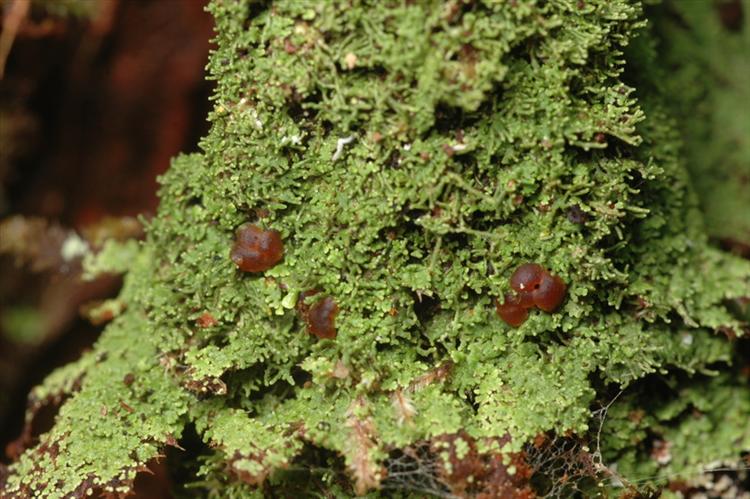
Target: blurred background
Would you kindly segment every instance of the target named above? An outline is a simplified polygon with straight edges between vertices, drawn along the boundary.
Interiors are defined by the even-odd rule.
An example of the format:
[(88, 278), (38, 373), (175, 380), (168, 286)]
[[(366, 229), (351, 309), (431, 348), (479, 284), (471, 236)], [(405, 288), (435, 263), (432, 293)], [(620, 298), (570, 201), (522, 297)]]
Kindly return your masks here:
[(51, 426), (55, 406), (36, 415), (27, 431), (23, 431), (28, 391), (54, 369), (76, 358), (95, 341), (108, 317), (96, 305), (116, 295), (122, 282), (115, 276), (81, 283), (79, 248), (99, 246), (104, 239), (143, 237), (138, 214), (148, 218), (157, 208), (157, 176), (166, 170), (173, 155), (197, 150), (198, 139), (207, 132), (210, 85), (203, 80), (212, 34), (212, 18), (204, 11), (206, 0), (0, 0), (2, 31), (0, 35), (0, 462), (9, 462), (21, 447)]

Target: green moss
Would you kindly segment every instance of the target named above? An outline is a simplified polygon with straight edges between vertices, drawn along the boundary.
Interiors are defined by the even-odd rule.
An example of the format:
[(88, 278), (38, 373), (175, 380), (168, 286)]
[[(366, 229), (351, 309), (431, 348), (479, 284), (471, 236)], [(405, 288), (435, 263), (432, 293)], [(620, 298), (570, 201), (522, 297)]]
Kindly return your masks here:
[[(94, 483), (121, 484), (191, 423), (208, 446), (197, 486), (207, 494), (246, 497), (250, 489), (226, 478), (275, 487), (293, 486), (286, 469), (326, 463), (317, 483), (343, 494), (376, 489), (384, 478), (390, 452), (463, 429), (489, 449), (504, 437), (505, 451), (518, 450), (543, 431), (588, 435), (595, 400), (608, 385), (631, 386), (650, 374), (703, 373), (725, 368), (734, 348), (718, 330), (742, 330), (725, 303), (750, 293), (750, 264), (711, 248), (679, 147), (680, 141), (661, 92), (653, 84), (657, 62), (649, 54), (649, 37), (628, 48), (645, 23), (639, 4), (623, 0), (485, 3), (433, 2), (276, 2), (272, 5), (217, 0), (210, 5), (217, 22), (217, 48), (208, 66), (217, 87), (210, 134), (202, 141), (203, 154), (179, 156), (162, 180), (160, 213), (148, 223), (146, 242), (130, 260), (122, 301), (128, 309), (107, 328), (87, 361), (64, 373), (84, 378), (61, 409), (54, 429), (10, 468), (9, 491), (42, 489), (52, 496)], [(503, 295), (513, 268), (528, 260), (543, 264), (568, 283), (568, 298), (556, 314), (535, 312), (516, 330), (495, 315), (493, 300)], [(262, 275), (241, 274), (228, 257), (235, 228), (248, 221), (280, 231), (285, 245), (284, 261)], [(307, 333), (293, 306), (299, 293), (314, 287), (335, 298), (339, 306), (336, 340), (318, 340)], [(607, 456), (624, 456), (634, 474), (643, 468), (627, 432), (643, 431), (625, 427), (605, 441)], [(90, 269), (122, 269), (121, 248), (113, 246), (90, 264)], [(70, 456), (64, 462), (48, 457), (51, 444)], [(205, 328), (195, 321), (206, 313), (217, 322)], [(625, 51), (634, 68), (625, 75)]]

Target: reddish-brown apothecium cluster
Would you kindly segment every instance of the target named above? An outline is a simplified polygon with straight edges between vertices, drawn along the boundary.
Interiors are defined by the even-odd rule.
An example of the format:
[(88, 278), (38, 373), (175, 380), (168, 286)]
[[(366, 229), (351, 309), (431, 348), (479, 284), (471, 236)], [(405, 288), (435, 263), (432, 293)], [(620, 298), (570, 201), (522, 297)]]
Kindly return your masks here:
[[(235, 242), (229, 256), (241, 271), (255, 273), (263, 272), (273, 267), (283, 259), (284, 247), (280, 233), (275, 230), (264, 230), (253, 224), (248, 223), (237, 229)], [(326, 296), (310, 304), (305, 303), (306, 298), (319, 293), (313, 289), (301, 293), (297, 305), (298, 311), (305, 323), (309, 333), (321, 339), (332, 339), (336, 338), (335, 318), (338, 313), (338, 305), (332, 297)]]
[(505, 322), (514, 327), (519, 327), (528, 317), (530, 308), (536, 307), (546, 312), (552, 312), (560, 306), (566, 294), (566, 285), (559, 277), (550, 273), (540, 265), (532, 263), (527, 263), (518, 267), (509, 280), (514, 292), (505, 294), (503, 304), (496, 300), (496, 310), (498, 314)]
[(284, 248), (280, 233), (274, 230), (264, 230), (255, 225), (245, 224), (237, 230), (235, 242), (231, 250), (230, 257), (240, 270), (247, 272), (263, 272), (271, 268), (283, 259)]
[(318, 291), (313, 289), (301, 293), (298, 299), (297, 306), (298, 311), (306, 323), (308, 332), (320, 339), (334, 339), (336, 335), (335, 318), (338, 313), (338, 306), (332, 297), (326, 296), (318, 300), (314, 303), (310, 305), (305, 302), (308, 297), (318, 294)]

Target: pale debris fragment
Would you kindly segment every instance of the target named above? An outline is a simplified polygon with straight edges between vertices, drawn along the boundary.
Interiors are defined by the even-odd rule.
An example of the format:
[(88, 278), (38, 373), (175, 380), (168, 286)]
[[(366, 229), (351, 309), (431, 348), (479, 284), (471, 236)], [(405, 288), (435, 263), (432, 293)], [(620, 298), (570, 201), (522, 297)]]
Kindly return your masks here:
[(375, 427), (372, 418), (362, 415), (366, 410), (366, 402), (360, 397), (352, 403), (347, 412), (347, 419), (345, 425), (350, 431), (345, 452), (348, 458), (348, 466), (353, 476), (355, 484), (355, 490), (358, 495), (363, 495), (368, 491), (378, 487), (382, 479), (381, 468), (370, 453), (377, 448)]
[(402, 390), (397, 390), (391, 394), (391, 403), (396, 413), (398, 425), (401, 426), (405, 423), (410, 422), (417, 413), (417, 411), (409, 397), (405, 395)]
[(354, 53), (350, 52), (345, 55), (344, 60), (348, 69), (350, 70), (354, 68), (356, 65), (358, 59), (356, 55)]
[(90, 250), (88, 243), (75, 233), (70, 233), (63, 243), (61, 250), (61, 255), (64, 261), (68, 262), (77, 258), (85, 256)]
[(349, 136), (338, 139), (337, 142), (336, 149), (332, 157), (332, 161), (337, 161), (341, 156), (343, 152), (344, 146), (350, 143), (354, 140), (354, 136)]

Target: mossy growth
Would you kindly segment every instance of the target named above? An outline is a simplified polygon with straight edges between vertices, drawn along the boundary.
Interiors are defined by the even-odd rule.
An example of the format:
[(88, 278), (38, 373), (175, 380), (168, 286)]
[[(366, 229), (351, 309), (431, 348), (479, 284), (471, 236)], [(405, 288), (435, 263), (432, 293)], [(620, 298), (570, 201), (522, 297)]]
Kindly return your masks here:
[[(533, 472), (522, 460), (554, 433), (580, 443), (594, 478), (611, 477), (618, 459), (622, 476), (607, 483), (610, 488), (630, 483), (627, 474), (646, 471), (654, 479), (748, 450), (748, 402), (723, 410), (702, 387), (748, 399), (748, 390), (729, 369), (743, 325), (730, 304), (750, 293), (750, 264), (710, 246), (668, 102), (658, 84), (658, 63), (639, 2), (621, 0), (351, 2), (214, 0), (210, 7), (217, 24), (216, 48), (208, 67), (216, 86), (211, 132), (202, 142), (203, 153), (177, 157), (161, 182), (161, 205), (138, 252), (111, 247), (88, 265), (91, 272), (124, 268), (118, 255), (130, 255), (119, 312), (89, 354), (55, 374), (33, 392), (31, 409), (46, 400), (65, 398), (53, 428), (8, 468), (3, 484), (8, 495), (58, 496), (97, 490), (127, 492), (136, 473), (179, 441), (187, 427), (206, 443), (194, 460), (193, 494), (217, 497), (247, 497), (273, 491), (378, 495), (387, 490), (496, 494)], [(567, 283), (567, 299), (554, 314), (533, 311), (522, 326), (513, 329), (497, 317), (493, 301), (509, 291), (509, 275), (524, 262), (538, 262)], [(262, 273), (241, 273), (229, 257), (236, 229), (247, 222), (282, 233), (284, 261)], [(336, 300), (336, 339), (319, 339), (309, 334), (296, 306), (300, 293), (313, 289)], [(699, 450), (661, 469), (644, 450), (644, 425)], [(713, 446), (700, 446), (671, 424), (688, 405), (702, 409)], [(656, 376), (683, 380), (684, 396), (655, 409), (645, 386)], [(407, 481), (394, 463), (415, 462), (430, 453), (435, 460)], [(602, 428), (599, 407), (620, 388), (626, 393), (611, 407), (611, 425)], [(621, 415), (643, 409), (640, 427)], [(458, 478), (458, 468), (470, 462), (471, 475)]]

